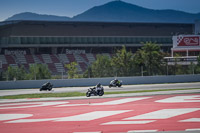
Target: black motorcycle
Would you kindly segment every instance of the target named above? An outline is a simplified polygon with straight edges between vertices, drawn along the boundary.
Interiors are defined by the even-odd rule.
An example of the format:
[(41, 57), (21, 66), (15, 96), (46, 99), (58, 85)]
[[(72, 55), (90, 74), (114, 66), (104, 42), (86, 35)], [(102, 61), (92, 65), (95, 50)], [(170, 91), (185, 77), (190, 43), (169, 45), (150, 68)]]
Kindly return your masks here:
[(92, 87), (94, 88), (89, 88), (87, 92), (86, 91), (86, 96), (89, 97), (93, 95), (94, 96), (98, 96), (96, 95), (100, 96), (103, 96), (104, 94), (104, 89), (105, 88), (101, 87), (97, 89), (95, 88), (97, 87)]
[(113, 80), (112, 80), (109, 85), (109, 88), (114, 87), (121, 87), (122, 85), (122, 81), (118, 81), (116, 82)]
[(53, 87), (53, 84), (49, 83), (51, 82), (46, 82), (48, 83), (43, 84), (41, 88), (40, 87), (40, 91), (45, 90), (51, 91)]

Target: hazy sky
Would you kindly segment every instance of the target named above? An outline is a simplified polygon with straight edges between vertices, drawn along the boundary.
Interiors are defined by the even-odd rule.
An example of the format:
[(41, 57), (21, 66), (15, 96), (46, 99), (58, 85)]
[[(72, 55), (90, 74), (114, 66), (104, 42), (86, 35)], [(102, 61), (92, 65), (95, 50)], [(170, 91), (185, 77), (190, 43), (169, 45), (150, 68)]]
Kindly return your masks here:
[[(2, 21), (11, 16), (18, 13), (25, 12), (32, 12), (40, 14), (56, 15), (61, 16), (65, 16), (72, 17), (85, 11), (92, 7), (101, 5), (114, 0), (0, 0), (0, 21)], [(146, 8), (155, 9), (173, 9), (187, 12), (192, 13), (200, 13), (200, 0), (121, 0), (123, 1), (141, 6)]]

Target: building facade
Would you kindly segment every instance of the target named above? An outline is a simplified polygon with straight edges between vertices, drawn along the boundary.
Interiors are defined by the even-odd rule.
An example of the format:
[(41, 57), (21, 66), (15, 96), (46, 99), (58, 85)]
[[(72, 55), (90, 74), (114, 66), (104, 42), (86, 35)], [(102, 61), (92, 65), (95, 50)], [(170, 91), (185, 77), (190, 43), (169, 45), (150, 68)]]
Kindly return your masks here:
[(0, 22), (0, 57), (1, 65), (4, 70), (9, 66), (17, 66), (24, 65), (28, 69), (30, 64), (38, 63), (42, 63), (47, 64), (50, 69), (52, 73), (56, 73), (65, 72), (66, 70), (64, 67), (65, 64), (75, 61), (79, 63), (79, 70), (83, 72), (87, 67), (90, 64), (96, 59), (96, 54), (104, 54), (110, 56), (116, 51), (116, 49), (120, 48), (124, 45), (133, 52), (137, 51), (146, 42), (151, 42), (156, 43), (160, 46), (163, 51), (171, 53), (170, 52), (173, 45), (172, 36), (182, 34), (194, 34), (194, 24), (166, 23), (128, 23), (106, 22), (68, 22), (60, 21), (62, 22), (40, 21), (9, 21), (7, 22)]

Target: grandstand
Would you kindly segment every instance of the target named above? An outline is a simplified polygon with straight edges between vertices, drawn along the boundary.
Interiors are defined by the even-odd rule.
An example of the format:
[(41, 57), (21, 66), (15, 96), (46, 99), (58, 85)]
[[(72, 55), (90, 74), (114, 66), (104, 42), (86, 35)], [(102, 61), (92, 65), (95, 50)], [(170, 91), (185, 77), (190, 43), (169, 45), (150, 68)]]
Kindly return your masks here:
[(154, 42), (160, 45), (162, 50), (169, 53), (173, 45), (172, 42), (172, 36), (179, 34), (194, 34), (194, 24), (166, 23), (128, 23), (106, 22), (66, 22), (62, 21), (58, 22), (44, 21), (6, 21), (0, 23), (0, 60), (2, 68), (0, 68), (1, 71), (6, 70), (8, 66), (12, 66), (16, 67), (22, 65), (28, 70), (30, 64), (40, 63), (47, 64), (52, 74), (59, 74), (67, 71), (64, 65), (74, 61), (78, 62), (78, 69), (80, 73), (84, 72), (91, 63), (96, 60), (96, 55), (101, 54), (106, 55), (110, 57), (115, 51), (123, 45), (134, 52), (139, 48), (146, 42), (149, 41)]

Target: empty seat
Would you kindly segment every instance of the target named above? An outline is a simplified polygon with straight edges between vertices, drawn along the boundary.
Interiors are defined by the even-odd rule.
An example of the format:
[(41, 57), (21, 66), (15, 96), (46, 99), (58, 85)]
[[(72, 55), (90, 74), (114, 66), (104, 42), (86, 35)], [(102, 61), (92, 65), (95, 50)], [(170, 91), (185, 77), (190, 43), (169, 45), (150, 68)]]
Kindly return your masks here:
[(44, 61), (44, 63), (53, 63), (49, 54), (42, 54), (42, 57)]
[(69, 60), (66, 54), (58, 54), (58, 57), (63, 64), (69, 63)]
[(5, 55), (6, 60), (8, 64), (16, 64), (16, 62), (14, 58), (10, 55)]
[(26, 60), (28, 64), (36, 63), (35, 62), (33, 56), (34, 55), (28, 54), (30, 55), (25, 55)]
[(76, 62), (76, 60), (73, 54), (67, 54), (67, 56), (70, 62)]

